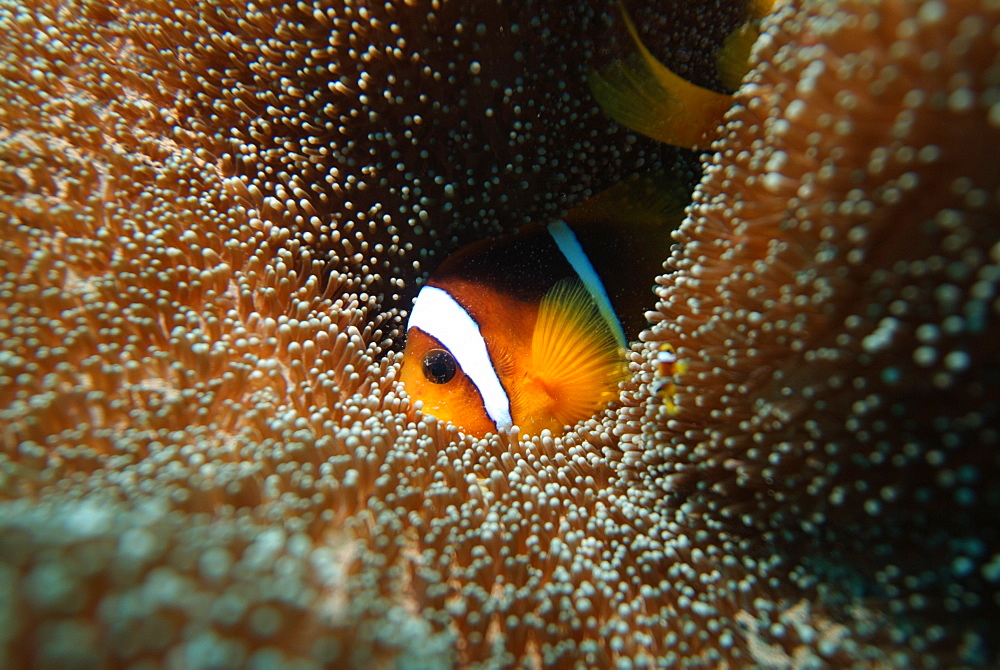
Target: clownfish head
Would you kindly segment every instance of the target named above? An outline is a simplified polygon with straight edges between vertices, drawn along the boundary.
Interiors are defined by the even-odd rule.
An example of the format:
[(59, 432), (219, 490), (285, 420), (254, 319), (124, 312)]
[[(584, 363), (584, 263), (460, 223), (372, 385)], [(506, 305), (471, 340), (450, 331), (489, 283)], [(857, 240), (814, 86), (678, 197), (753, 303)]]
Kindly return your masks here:
[(409, 319), (400, 380), (413, 400), (423, 401), (423, 412), (450, 422), (472, 435), (505, 432), (516, 424), (525, 435), (534, 435), (546, 428), (556, 431), (591, 416), (612, 398), (627, 369), (617, 336), (580, 280), (559, 280), (536, 304), (466, 285), (453, 287), (426, 286), (419, 292)]
[(442, 420), (450, 421), (469, 433), (481, 436), (489, 432), (507, 431), (513, 426), (509, 395), (500, 378), (479, 326), (462, 305), (445, 290), (434, 286), (426, 286), (419, 293), (410, 316), (401, 372), (401, 380), (411, 398), (423, 402), (423, 411)]

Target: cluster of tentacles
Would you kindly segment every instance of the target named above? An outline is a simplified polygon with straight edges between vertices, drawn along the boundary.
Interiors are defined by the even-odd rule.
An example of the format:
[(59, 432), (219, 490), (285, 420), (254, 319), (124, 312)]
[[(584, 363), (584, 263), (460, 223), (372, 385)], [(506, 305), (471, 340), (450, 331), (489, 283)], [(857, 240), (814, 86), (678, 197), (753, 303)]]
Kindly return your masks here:
[[(813, 0), (775, 5), (753, 50), (752, 69), (735, 95), (649, 305), (650, 328), (631, 352), (632, 378), (611, 408), (560, 437), (472, 439), (411, 409), (395, 379), (404, 312), (427, 271), (459, 244), (552, 217), (635, 172), (695, 166), (691, 156), (638, 137), (600, 111), (587, 84), (588, 72), (629, 48), (616, 6), (602, 3), (305, 2), (0, 1), (0, 621), (0, 666), (9, 667), (559, 667), (968, 665), (996, 663), (1000, 570), (1000, 223), (1000, 8), (994, 0)], [(675, 73), (717, 89), (713, 53), (747, 14), (743, 4), (681, 2), (670, 7), (627, 5), (644, 41)], [(665, 344), (684, 362), (668, 371), (660, 361)]]

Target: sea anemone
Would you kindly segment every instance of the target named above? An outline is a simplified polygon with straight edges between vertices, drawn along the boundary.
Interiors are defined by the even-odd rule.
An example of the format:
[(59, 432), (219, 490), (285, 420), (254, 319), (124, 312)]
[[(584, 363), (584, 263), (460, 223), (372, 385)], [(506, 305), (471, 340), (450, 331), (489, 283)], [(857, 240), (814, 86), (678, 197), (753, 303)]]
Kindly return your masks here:
[[(652, 326), (631, 352), (632, 377), (613, 406), (562, 436), (470, 438), (410, 407), (396, 380), (402, 318), (421, 280), (443, 253), (471, 240), (560, 214), (582, 198), (641, 170), (662, 169), (684, 159), (605, 118), (588, 93), (586, 73), (624, 43), (614, 6), (413, 2), (379, 4), (98, 3), (0, 3), (0, 305), (0, 665), (11, 667), (618, 666), (994, 664), (1000, 560), (998, 470), (1000, 215), (1000, 7), (992, 0), (818, 0), (779, 6), (764, 20), (749, 74), (735, 97), (649, 307)], [(676, 72), (711, 86), (711, 51), (734, 27), (740, 8), (682, 5), (683, 26), (657, 32), (650, 8), (630, 8), (645, 42)], [(662, 366), (663, 346), (673, 346), (680, 364)], [(694, 66), (677, 57), (697, 45)]]
[[(992, 661), (997, 649), (984, 641), (997, 617), (998, 537), (995, 523), (1000, 493), (988, 484), (997, 477), (1000, 364), (997, 283), (1000, 279), (1000, 167), (992, 156), (1000, 144), (997, 8), (985, 3), (842, 3), (781, 8), (757, 45), (758, 66), (740, 91), (670, 261), (657, 291), (660, 299), (648, 340), (671, 344), (688, 367), (673, 398), (681, 412), (666, 414), (656, 402), (647, 402), (640, 427), (630, 438), (641, 490), (662, 491), (658, 507), (690, 507), (737, 550), (742, 580), (747, 562), (767, 568), (749, 579), (797, 592), (808, 583), (819, 595), (809, 606), (832, 607), (838, 620), (863, 603), (870, 617), (892, 617), (878, 633), (903, 651), (963, 654), (961, 663)], [(784, 638), (800, 639), (800, 632), (786, 625)]]

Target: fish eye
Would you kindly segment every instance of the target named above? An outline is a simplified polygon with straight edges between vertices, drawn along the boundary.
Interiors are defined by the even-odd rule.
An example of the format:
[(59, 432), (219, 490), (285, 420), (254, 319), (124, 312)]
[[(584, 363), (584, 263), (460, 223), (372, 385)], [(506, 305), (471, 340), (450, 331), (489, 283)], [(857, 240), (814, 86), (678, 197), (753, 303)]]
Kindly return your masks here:
[(431, 382), (437, 384), (443, 384), (448, 382), (453, 379), (457, 371), (457, 364), (452, 354), (446, 350), (442, 349), (432, 349), (424, 356), (422, 366), (424, 376)]

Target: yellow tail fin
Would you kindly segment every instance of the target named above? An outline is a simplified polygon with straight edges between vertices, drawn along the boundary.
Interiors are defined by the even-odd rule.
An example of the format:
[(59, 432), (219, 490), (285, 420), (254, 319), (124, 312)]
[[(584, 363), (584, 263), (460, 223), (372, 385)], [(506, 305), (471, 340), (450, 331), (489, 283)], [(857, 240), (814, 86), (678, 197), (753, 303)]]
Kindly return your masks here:
[(717, 66), (721, 83), (729, 90), (736, 90), (741, 84), (743, 78), (749, 70), (749, 59), (752, 48), (760, 34), (760, 19), (770, 12), (775, 0), (752, 0), (749, 5), (750, 15), (748, 20), (726, 38), (717, 56)]
[(588, 80), (593, 95), (603, 110), (620, 123), (636, 131), (667, 144), (691, 148), (706, 148), (713, 138), (713, 132), (732, 103), (731, 96), (717, 93), (691, 83), (677, 75), (657, 60), (642, 43), (635, 26), (620, 2), (620, 11), (637, 50), (630, 56), (617, 61), (600, 71), (592, 71)]

